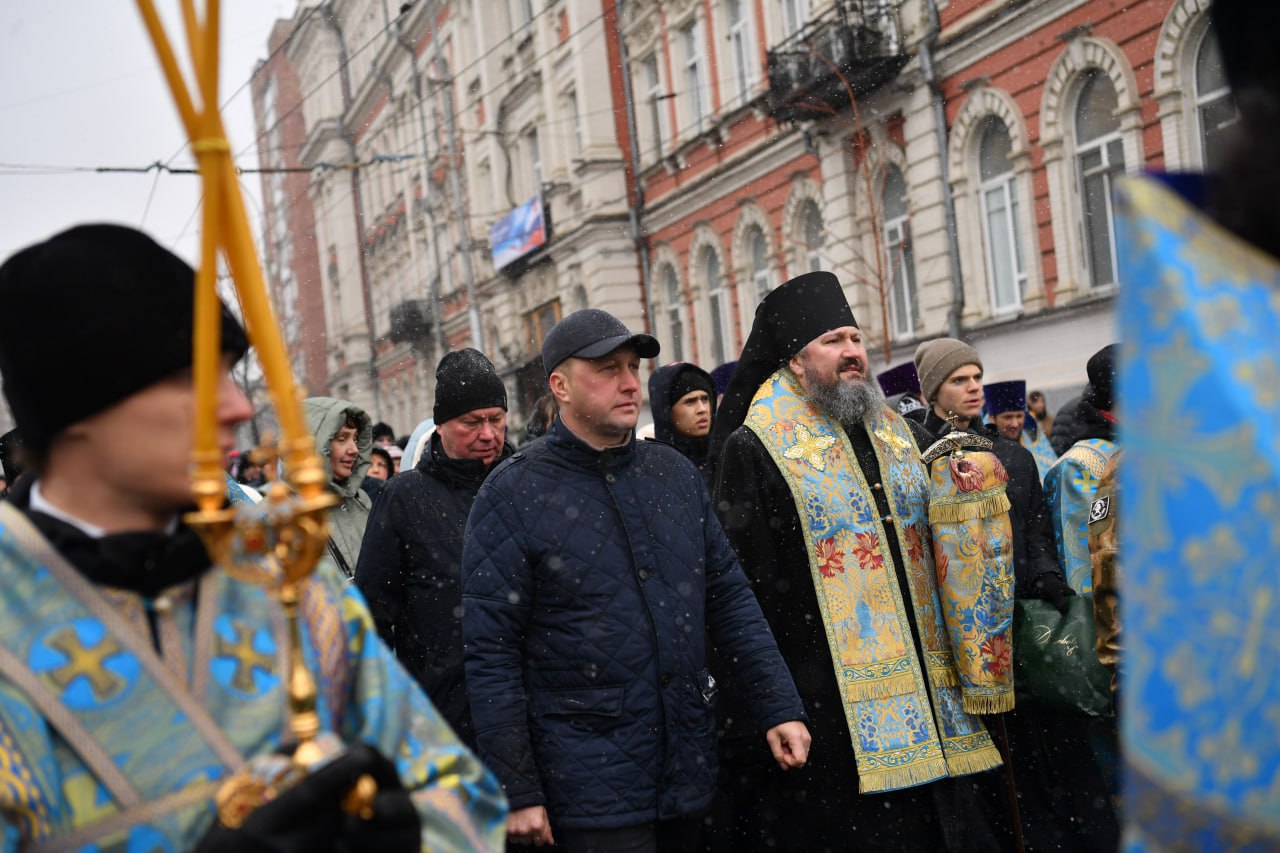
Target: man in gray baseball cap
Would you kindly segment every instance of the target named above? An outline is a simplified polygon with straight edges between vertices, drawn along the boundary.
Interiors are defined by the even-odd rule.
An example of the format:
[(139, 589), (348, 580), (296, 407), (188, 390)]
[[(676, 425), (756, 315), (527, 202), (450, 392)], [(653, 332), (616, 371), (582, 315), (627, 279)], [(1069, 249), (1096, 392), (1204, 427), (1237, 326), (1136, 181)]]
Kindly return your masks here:
[(711, 638), (758, 729), (753, 743), (785, 769), (804, 766), (810, 741), (803, 704), (741, 567), (717, 520), (699, 470), (675, 448), (656, 441), (636, 441), (634, 431), (641, 405), (640, 359), (658, 356), (659, 343), (649, 334), (634, 334), (607, 312), (587, 308), (564, 319), (546, 335), (542, 357), (560, 413), (545, 435), (497, 467), (482, 484), (468, 520), (462, 563), (462, 620), (467, 686), (480, 754), (499, 776), (509, 797), (508, 839), (521, 844), (558, 844), (563, 850), (701, 850), (702, 818), (716, 790), (715, 681), (707, 667), (707, 638)]

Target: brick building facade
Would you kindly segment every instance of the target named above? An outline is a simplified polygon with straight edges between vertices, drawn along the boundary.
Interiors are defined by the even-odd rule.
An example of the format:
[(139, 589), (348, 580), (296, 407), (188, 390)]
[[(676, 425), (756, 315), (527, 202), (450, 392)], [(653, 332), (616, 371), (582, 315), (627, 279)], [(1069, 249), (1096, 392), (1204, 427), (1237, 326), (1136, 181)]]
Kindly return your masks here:
[[(1118, 176), (1144, 169), (1201, 169), (1235, 115), (1207, 24), (1207, 0), (625, 0), (420, 0), (398, 14), (386, 0), (336, 0), (315, 13), (300, 7), (288, 56), (299, 69), (306, 129), (302, 163), (359, 163), (356, 169), (316, 169), (309, 179), (324, 286), (330, 385), (409, 429), (429, 409), (431, 370), (443, 350), (472, 343), (486, 350), (510, 385), (517, 421), (540, 389), (538, 349), (545, 330), (567, 312), (586, 305), (610, 309), (636, 328), (652, 325), (668, 360), (689, 359), (709, 368), (736, 356), (763, 292), (802, 271), (828, 268), (840, 276), (879, 365), (906, 360), (921, 340), (956, 332), (977, 344), (991, 380), (1023, 378), (1058, 402), (1083, 383), (1086, 357), (1114, 339), (1115, 253), (1110, 187)], [(540, 215), (516, 261), (495, 266), (495, 252), (515, 213)]]

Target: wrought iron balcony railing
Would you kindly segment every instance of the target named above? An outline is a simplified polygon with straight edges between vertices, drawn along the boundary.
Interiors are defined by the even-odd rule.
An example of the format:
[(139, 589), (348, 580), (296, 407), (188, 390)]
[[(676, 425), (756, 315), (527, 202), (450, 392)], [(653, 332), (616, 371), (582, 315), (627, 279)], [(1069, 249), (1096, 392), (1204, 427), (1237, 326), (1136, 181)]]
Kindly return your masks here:
[(900, 35), (898, 10), (901, 0), (837, 0), (829, 10), (768, 51), (767, 64), (769, 83), (768, 107), (771, 115), (779, 121), (817, 119), (850, 106), (850, 88), (855, 98), (869, 95), (893, 79), (909, 59)]
[(391, 326), (389, 338), (393, 343), (414, 342), (427, 338), (431, 330), (433, 320), (432, 303), (425, 299), (410, 299), (393, 306), (390, 313)]

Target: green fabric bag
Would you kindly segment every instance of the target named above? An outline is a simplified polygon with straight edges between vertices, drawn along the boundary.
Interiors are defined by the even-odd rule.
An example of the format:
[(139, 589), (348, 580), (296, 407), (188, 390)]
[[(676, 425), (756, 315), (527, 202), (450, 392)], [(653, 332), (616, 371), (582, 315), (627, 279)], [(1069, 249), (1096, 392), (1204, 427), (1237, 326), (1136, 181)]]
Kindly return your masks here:
[(1077, 595), (1070, 598), (1066, 615), (1062, 614), (1049, 602), (1036, 599), (1020, 599), (1015, 602), (1013, 625), (1014, 642), (1013, 651), (1016, 709), (1050, 713), (1108, 717), (1114, 714), (1109, 674), (1097, 658), (1093, 599), (1091, 595)]

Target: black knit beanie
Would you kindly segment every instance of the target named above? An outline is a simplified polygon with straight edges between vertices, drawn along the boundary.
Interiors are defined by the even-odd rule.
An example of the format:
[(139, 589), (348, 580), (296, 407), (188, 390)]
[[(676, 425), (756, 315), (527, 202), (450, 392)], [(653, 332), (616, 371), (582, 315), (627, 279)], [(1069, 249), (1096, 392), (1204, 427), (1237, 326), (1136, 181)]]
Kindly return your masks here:
[(436, 426), (475, 409), (498, 407), (507, 410), (506, 389), (489, 359), (473, 347), (445, 354), (438, 365), (436, 371), (436, 390), (433, 416)]
[[(39, 453), (47, 449), (54, 438), (68, 427), (193, 364), (194, 271), (186, 262), (138, 230), (118, 225), (94, 224), (75, 227), (12, 255), (0, 268), (0, 369), (4, 393), (26, 446)], [(242, 326), (222, 305), (221, 350), (241, 357), (249, 345)]]
[(700, 369), (687, 369), (679, 372), (672, 383), (668, 396), (668, 407), (672, 406), (686, 395), (696, 391), (702, 391), (707, 393), (713, 402), (716, 396), (714, 384), (710, 376)]

